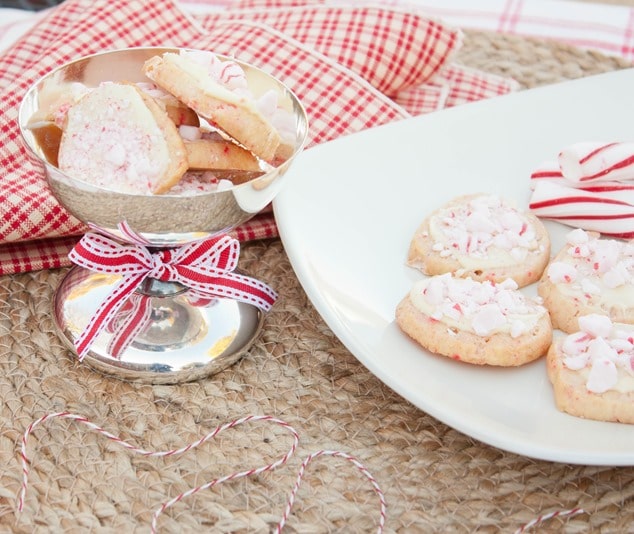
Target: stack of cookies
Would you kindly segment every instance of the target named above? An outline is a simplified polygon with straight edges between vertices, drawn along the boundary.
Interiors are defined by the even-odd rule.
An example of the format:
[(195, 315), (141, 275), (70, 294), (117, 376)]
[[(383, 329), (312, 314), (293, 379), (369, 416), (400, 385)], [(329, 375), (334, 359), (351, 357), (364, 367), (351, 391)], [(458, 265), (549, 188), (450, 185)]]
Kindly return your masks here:
[(69, 176), (98, 187), (129, 194), (193, 194), (230, 188), (242, 179), (251, 179), (286, 160), (292, 154), (295, 131), (293, 114), (281, 106), (277, 92), (271, 89), (256, 97), (249, 85), (245, 71), (237, 62), (222, 59), (208, 51), (181, 50), (157, 55), (147, 60), (142, 69), (148, 82), (129, 83), (124, 80), (104, 82), (96, 87), (87, 87), (79, 83), (55, 83), (40, 92), (40, 109), (31, 119), (29, 127), (45, 149), (47, 159)]

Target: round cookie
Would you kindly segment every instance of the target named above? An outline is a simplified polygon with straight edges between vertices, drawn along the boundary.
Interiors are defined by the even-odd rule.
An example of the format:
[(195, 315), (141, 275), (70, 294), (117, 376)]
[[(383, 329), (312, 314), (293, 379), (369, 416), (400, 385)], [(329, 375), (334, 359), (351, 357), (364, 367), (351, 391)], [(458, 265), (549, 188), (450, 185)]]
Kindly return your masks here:
[(557, 339), (552, 345), (547, 354), (547, 372), (553, 387), (556, 405), (559, 410), (575, 416), (590, 419), (634, 424), (634, 373), (631, 362), (634, 357), (634, 326), (612, 322), (606, 315), (592, 315), (579, 317), (579, 331)]
[(550, 254), (550, 241), (547, 231), (539, 219), (529, 212), (521, 212), (505, 201), (493, 195), (475, 194), (456, 198), (429, 215), (415, 232), (408, 253), (407, 264), (420, 270), (425, 274), (433, 275), (451, 272), (456, 276), (499, 282), (511, 277), (521, 288), (539, 279), (548, 262)]
[(546, 309), (517, 290), (517, 284), (511, 279), (497, 285), (489, 281), (480, 282), (469, 279), (455, 278), (448, 274), (442, 274), (418, 281), (398, 305), (396, 311), (396, 321), (401, 330), (429, 351), (472, 364), (503, 366), (518, 366), (539, 358), (547, 351), (552, 339), (551, 323)]
[(578, 328), (578, 318), (585, 315), (594, 314), (608, 315), (614, 322), (634, 324), (634, 241), (627, 242), (615, 239), (600, 239), (599, 234), (578, 229), (567, 233), (566, 243), (547, 267), (538, 286), (538, 292), (550, 313), (553, 326), (567, 333), (577, 332)]

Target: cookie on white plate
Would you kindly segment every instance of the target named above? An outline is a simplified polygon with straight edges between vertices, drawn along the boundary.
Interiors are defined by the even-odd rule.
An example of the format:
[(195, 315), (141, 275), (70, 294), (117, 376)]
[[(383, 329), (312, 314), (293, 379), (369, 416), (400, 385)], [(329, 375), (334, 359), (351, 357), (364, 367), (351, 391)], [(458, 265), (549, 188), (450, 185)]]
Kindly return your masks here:
[(474, 364), (501, 366), (519, 366), (544, 356), (552, 340), (552, 328), (547, 310), (536, 300), (527, 297), (519, 291), (516, 283), (511, 279), (498, 283), (487, 281), (480, 282), (467, 278), (456, 278), (447, 273), (426, 278), (416, 282), (408, 294), (401, 300), (396, 310), (396, 321), (401, 330), (427, 350), (456, 360)]
[(576, 229), (567, 234), (566, 243), (547, 267), (538, 286), (538, 292), (549, 311), (554, 327), (569, 333), (576, 332), (579, 328), (578, 317), (591, 314), (606, 314), (615, 322), (634, 324), (634, 241), (624, 241), (616, 239), (602, 239), (597, 233)]
[(549, 350), (546, 358), (548, 375), (553, 387), (556, 405), (559, 410), (575, 416), (589, 419), (634, 424), (634, 370), (632, 364), (634, 360), (634, 325), (614, 323), (606, 315), (593, 314), (579, 317), (579, 331), (557, 339)]
[(420, 270), (425, 274), (434, 275), (450, 272), (458, 276), (500, 282), (511, 277), (521, 288), (539, 279), (550, 257), (550, 242), (548, 234), (540, 220), (531, 213), (518, 210), (507, 201), (490, 194), (474, 194), (455, 198), (426, 217), (413, 236), (408, 253), (407, 264)]

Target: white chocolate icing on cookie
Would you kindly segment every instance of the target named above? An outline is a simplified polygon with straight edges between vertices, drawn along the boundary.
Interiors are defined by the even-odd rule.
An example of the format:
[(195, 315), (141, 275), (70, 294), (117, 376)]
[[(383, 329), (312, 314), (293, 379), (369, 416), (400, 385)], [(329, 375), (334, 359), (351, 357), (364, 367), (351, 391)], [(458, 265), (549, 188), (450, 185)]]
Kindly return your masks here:
[(178, 55), (186, 61), (179, 61), (179, 66), (194, 76), (206, 90), (229, 102), (247, 107), (252, 111), (261, 114), (279, 133), (283, 143), (292, 143), (295, 135), (295, 123), (292, 114), (279, 106), (279, 94), (274, 90), (268, 90), (257, 98), (249, 88), (245, 72), (238, 63), (228, 60), (220, 60), (213, 52), (197, 50), (181, 50)]
[(433, 319), (444, 322), (449, 326), (481, 336), (486, 336), (496, 333), (507, 333), (514, 339), (532, 330), (547, 311), (539, 302), (527, 298), (519, 291), (516, 283), (510, 279), (498, 284), (489, 281), (479, 282), (470, 279), (455, 278), (448, 273), (417, 281), (410, 293), (410, 298), (416, 308)]
[[(59, 150), (59, 168), (71, 175), (94, 185), (127, 193), (150, 194), (158, 190), (174, 173), (176, 182), (185, 169), (171, 169), (173, 158), (184, 158), (184, 147), (170, 145), (160, 124), (147, 106), (138, 90), (130, 85), (105, 82), (87, 93), (68, 110), (65, 127)], [(172, 124), (173, 136), (179, 140), (175, 128)]]
[(440, 209), (429, 219), (429, 233), (434, 242), (432, 249), (443, 257), (453, 257), (466, 269), (487, 268), (491, 266), (503, 267), (517, 264), (526, 260), (529, 255), (543, 252), (543, 246), (538, 241), (535, 229), (527, 217), (499, 197), (492, 195), (477, 195), (464, 202), (452, 203)]
[(571, 298), (586, 297), (609, 307), (626, 304), (634, 307), (634, 243), (610, 239), (599, 239), (597, 235), (578, 229), (568, 233), (566, 237), (567, 245), (566, 254), (560, 256), (548, 266), (546, 273), (548, 280), (557, 286), (562, 293)]
[(569, 335), (564, 338), (560, 345), (563, 364), (568, 369), (582, 374), (588, 391), (599, 394), (611, 390), (623, 393), (634, 391), (634, 326), (614, 323), (607, 316), (592, 314), (578, 318), (580, 331)]

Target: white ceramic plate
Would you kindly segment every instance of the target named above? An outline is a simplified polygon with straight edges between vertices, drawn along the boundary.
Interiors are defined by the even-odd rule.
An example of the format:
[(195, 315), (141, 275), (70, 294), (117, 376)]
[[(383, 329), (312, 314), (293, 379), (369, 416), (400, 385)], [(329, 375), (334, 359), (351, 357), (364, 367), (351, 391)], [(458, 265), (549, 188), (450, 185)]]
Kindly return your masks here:
[[(456, 195), (475, 192), (492, 192), (515, 200), (519, 206), (528, 206), (530, 172), (543, 161), (555, 158), (559, 149), (576, 141), (634, 140), (634, 69), (544, 87), (462, 106), (366, 131), (306, 150), (288, 173), (288, 180), (274, 205), (281, 236), (297, 276), (318, 312), (347, 348), (383, 382), (425, 412), (464, 433), (493, 446), (527, 456), (561, 462), (598, 465), (634, 465), (634, 426), (590, 421), (563, 414), (556, 410), (543, 359), (515, 370), (472, 366), (426, 352), (400, 332), (394, 321), (394, 308), (420, 274), (403, 264), (412, 234), (425, 215)], [(567, 227), (548, 222), (554, 252), (562, 246)], [(526, 292), (536, 294), (533, 286)]]

